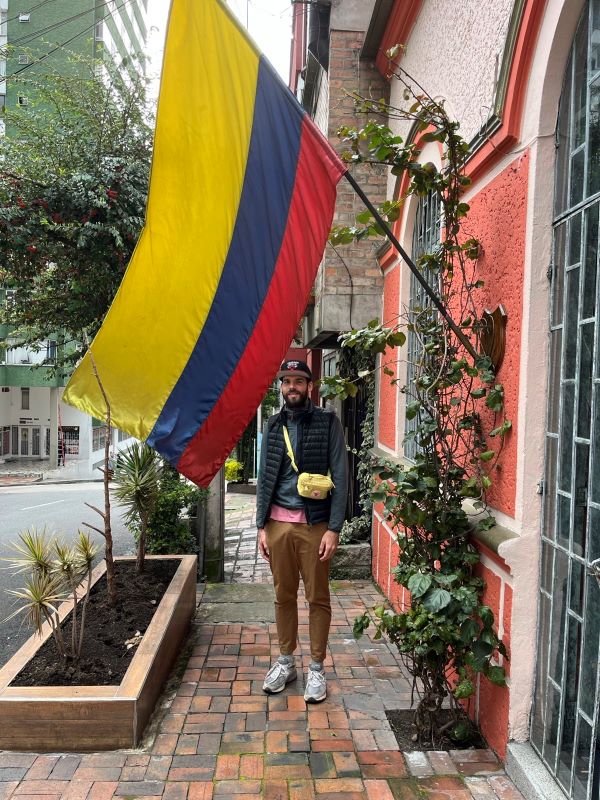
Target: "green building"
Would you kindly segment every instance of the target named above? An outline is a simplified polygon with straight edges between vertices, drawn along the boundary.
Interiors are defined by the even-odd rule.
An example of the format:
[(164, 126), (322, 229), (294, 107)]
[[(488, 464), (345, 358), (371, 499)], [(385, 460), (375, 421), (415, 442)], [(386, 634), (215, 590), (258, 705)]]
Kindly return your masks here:
[[(76, 72), (77, 66), (71, 54), (93, 57), (101, 54), (109, 72), (117, 70), (125, 81), (145, 67), (143, 57), (147, 36), (147, 0), (0, 0), (0, 109), (29, 105), (27, 84), (12, 80), (11, 76), (35, 77), (51, 71)], [(65, 380), (52, 376), (51, 368), (39, 365), (53, 362), (60, 339), (41, 342), (35, 349), (23, 347), (12, 337), (8, 326), (0, 325), (0, 460), (49, 459), (51, 468), (61, 462), (79, 467), (82, 475), (101, 460), (106, 434), (104, 424), (60, 403)], [(10, 292), (0, 288), (0, 305), (10, 301)], [(119, 432), (115, 432), (114, 447), (126, 438)], [(10, 131), (0, 128), (0, 135), (10, 135)]]
[[(29, 77), (51, 70), (76, 70), (69, 58), (70, 53), (92, 56), (102, 53), (109, 68), (114, 66), (125, 76), (143, 68), (143, 55), (147, 37), (146, 13), (148, 0), (37, 0), (0, 0), (0, 78), (23, 73)], [(27, 105), (29, 99), (22, 87), (9, 80), (0, 82), (0, 106)]]

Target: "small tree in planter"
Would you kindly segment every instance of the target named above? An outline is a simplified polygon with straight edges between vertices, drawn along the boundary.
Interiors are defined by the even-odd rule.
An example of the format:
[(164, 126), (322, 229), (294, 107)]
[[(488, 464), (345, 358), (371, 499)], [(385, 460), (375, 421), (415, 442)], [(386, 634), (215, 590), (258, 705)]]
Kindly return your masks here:
[(201, 509), (206, 503), (209, 490), (198, 488), (187, 481), (170, 465), (164, 464), (161, 470), (157, 500), (149, 520), (147, 534), (147, 552), (154, 554), (186, 554), (196, 553), (198, 549), (195, 537), (191, 533), (187, 520), (182, 518), (182, 512), (187, 511), (189, 516), (201, 513)]
[[(90, 593), (93, 562), (97, 554), (97, 549), (87, 533), (80, 531), (74, 545), (69, 546), (54, 538), (48, 540), (45, 529), (41, 532), (34, 528), (19, 534), (20, 542), (13, 545), (15, 555), (5, 559), (15, 574), (26, 573), (25, 587), (5, 590), (20, 601), (20, 605), (7, 619), (24, 613), (30, 626), (40, 635), (45, 621), (50, 624), (58, 652), (65, 665), (78, 661), (81, 655), (84, 637), (86, 611)], [(72, 601), (71, 624), (71, 641), (69, 645), (64, 639), (58, 617), (57, 605), (70, 597)], [(78, 589), (81, 581), (87, 577), (84, 595), (80, 602), (82, 615), (78, 618)]]
[(127, 525), (135, 530), (138, 537), (136, 564), (136, 571), (138, 575), (143, 573), (146, 548), (146, 540), (149, 522), (156, 507), (159, 493), (159, 483), (161, 475), (161, 462), (157, 453), (146, 444), (136, 442), (120, 453), (114, 472), (113, 493), (118, 502), (125, 508), (125, 520)]
[[(410, 607), (396, 613), (382, 606), (375, 609), (376, 638), (386, 634), (398, 647), (419, 697), (414, 716), (415, 737), (423, 746), (439, 744), (445, 733), (460, 741), (471, 729), (461, 704), (475, 693), (475, 675), (480, 673), (501, 686), (505, 681), (504, 669), (493, 661), (496, 653), (507, 654), (494, 629), (493, 611), (482, 603), (483, 582), (474, 572), (480, 557), (470, 541), (473, 524), (462, 504), (469, 497), (482, 514), (476, 526), (483, 530), (495, 524), (485, 505), (485, 495), (491, 484), (491, 475), (511, 423), (503, 416), (504, 390), (496, 380), (490, 359), (479, 354), (483, 324), (478, 311), (477, 293), (483, 284), (476, 274), (480, 243), (464, 234), (463, 223), (470, 208), (461, 195), (470, 182), (463, 169), (469, 145), (458, 134), (458, 124), (449, 119), (442, 104), (430, 97), (398, 67), (393, 73), (403, 83), (407, 108), (393, 108), (355, 95), (357, 106), (366, 113), (385, 116), (387, 122), (369, 121), (361, 130), (345, 127), (339, 132), (350, 148), (344, 156), (348, 161), (389, 165), (394, 175), (409, 174), (405, 196), (383, 205), (379, 214), (393, 223), (406, 196), (434, 194), (439, 198), (443, 222), (439, 248), (420, 257), (417, 267), (428, 276), (443, 305), (440, 311), (431, 306), (416, 307), (384, 325), (375, 320), (366, 328), (340, 336), (342, 346), (381, 356), (381, 371), (398, 383), (386, 361), (386, 353), (406, 342), (405, 329), (411, 330), (420, 349), (413, 363), (414, 383), (402, 391), (410, 393), (405, 415), (416, 422), (409, 437), (414, 438), (417, 452), (414, 462), (398, 464), (382, 460), (373, 468), (378, 481), (371, 496), (374, 502), (382, 503), (389, 523), (399, 530), (400, 555), (394, 578), (411, 593)], [(444, 168), (419, 162), (419, 145), (405, 142), (386, 125), (390, 117), (412, 122), (423, 142), (439, 142), (444, 150)], [(357, 225), (333, 229), (330, 239), (337, 245), (384, 233), (368, 210), (357, 217)], [(352, 381), (339, 377), (328, 380), (330, 393), (339, 396), (356, 391)], [(481, 411), (500, 417), (488, 435), (501, 442), (496, 451), (487, 445)], [(359, 637), (371, 622), (367, 613), (355, 621), (355, 635)], [(451, 720), (446, 722), (442, 706), (450, 704)]]

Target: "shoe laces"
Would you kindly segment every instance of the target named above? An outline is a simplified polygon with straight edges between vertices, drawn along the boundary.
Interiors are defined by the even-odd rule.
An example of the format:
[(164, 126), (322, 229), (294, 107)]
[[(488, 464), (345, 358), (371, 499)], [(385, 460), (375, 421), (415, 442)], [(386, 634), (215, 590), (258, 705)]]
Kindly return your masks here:
[(326, 682), (324, 671), (309, 669), (308, 672), (307, 684), (311, 684), (319, 686), (324, 686)]
[(283, 673), (292, 667), (283, 664), (277, 660), (268, 672), (267, 679), (276, 679)]

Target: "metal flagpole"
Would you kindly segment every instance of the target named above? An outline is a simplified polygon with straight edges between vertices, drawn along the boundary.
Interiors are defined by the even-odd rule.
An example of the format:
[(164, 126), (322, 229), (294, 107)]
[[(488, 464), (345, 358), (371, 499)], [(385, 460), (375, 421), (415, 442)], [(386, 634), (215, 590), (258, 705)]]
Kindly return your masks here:
[(440, 299), (424, 278), (415, 264), (400, 244), (390, 228), (350, 173), (346, 170), (345, 177), (384, 232), (386, 236), (397, 250), (427, 294), (437, 309), (444, 318), (453, 332), (472, 358), (476, 360), (479, 356), (469, 340), (452, 319), (447, 310)]

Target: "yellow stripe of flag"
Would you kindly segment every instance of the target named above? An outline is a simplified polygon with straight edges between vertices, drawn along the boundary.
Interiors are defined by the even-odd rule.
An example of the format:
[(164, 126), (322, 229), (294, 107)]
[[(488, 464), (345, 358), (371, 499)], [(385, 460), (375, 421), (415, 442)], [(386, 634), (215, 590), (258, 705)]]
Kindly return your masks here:
[[(252, 127), (259, 56), (226, 11), (214, 0), (173, 0), (163, 67), (146, 223), (123, 281), (101, 329), (90, 347), (114, 413), (113, 424), (139, 438), (146, 439), (191, 353), (208, 314), (226, 258), (236, 218), (244, 177)], [(87, 354), (71, 378), (63, 399), (95, 417), (104, 418), (106, 409)], [(145, 417), (140, 419), (138, 409), (146, 409)]]

